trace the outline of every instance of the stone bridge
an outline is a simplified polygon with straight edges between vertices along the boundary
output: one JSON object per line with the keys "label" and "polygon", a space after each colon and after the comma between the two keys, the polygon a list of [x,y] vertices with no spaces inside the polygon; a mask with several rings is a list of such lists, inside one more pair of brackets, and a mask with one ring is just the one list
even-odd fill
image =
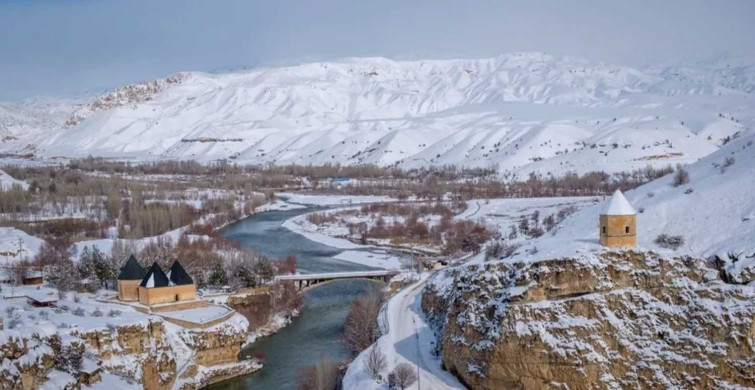
{"label": "stone bridge", "polygon": [[292,281],[299,290],[311,287],[318,284],[335,280],[356,279],[364,279],[377,280],[387,282],[394,276],[402,272],[399,270],[379,270],[375,271],[367,271],[345,272],[310,274],[284,275],[276,276],[275,281]]}

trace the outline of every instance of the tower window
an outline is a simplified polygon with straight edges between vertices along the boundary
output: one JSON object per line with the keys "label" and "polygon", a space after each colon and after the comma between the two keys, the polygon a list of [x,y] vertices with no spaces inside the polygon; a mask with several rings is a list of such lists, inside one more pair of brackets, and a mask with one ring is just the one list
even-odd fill
{"label": "tower window", "polygon": [[629,234],[630,232],[630,227],[626,226],[625,229],[626,234]]}
{"label": "tower window", "polygon": [[603,226],[602,229],[603,234],[606,234],[606,226]]}

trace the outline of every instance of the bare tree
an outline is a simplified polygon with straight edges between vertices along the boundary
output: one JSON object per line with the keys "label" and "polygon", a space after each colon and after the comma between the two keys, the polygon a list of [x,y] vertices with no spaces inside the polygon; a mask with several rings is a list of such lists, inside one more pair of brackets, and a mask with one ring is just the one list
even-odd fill
{"label": "bare tree", "polygon": [[374,295],[358,298],[352,305],[344,323],[344,339],[347,345],[354,355],[358,354],[374,343],[380,335],[380,333],[377,321],[382,301],[380,295]]}
{"label": "bare tree", "polygon": [[407,363],[401,363],[394,368],[393,373],[394,378],[396,386],[403,390],[410,386],[418,380],[417,375],[414,368],[411,364]]}
{"label": "bare tree", "polygon": [[381,351],[377,345],[373,345],[368,352],[365,357],[364,364],[364,368],[365,372],[369,374],[374,380],[379,380],[381,372],[387,369],[387,360],[385,356]]}
{"label": "bare tree", "polygon": [[326,357],[321,357],[316,363],[315,365],[304,368],[302,372],[300,373],[298,381],[298,390],[332,390],[337,387],[339,380],[339,371],[338,364],[334,361]]}

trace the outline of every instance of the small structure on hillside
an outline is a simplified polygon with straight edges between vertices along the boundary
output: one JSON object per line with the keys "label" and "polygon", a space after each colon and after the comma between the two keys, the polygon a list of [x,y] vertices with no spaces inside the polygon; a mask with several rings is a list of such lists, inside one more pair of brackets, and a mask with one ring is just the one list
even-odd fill
{"label": "small structure on hillside", "polygon": [[157,263],[154,263],[142,280],[138,288],[138,296],[139,302],[145,305],[151,305],[163,303],[168,303],[181,301],[196,300],[196,287],[192,279],[178,261],[175,261],[168,272],[169,276],[164,273]]}
{"label": "small structure on hillside", "polygon": [[44,281],[44,277],[42,271],[36,270],[28,271],[24,277],[23,276],[22,283],[24,285],[42,285]]}
{"label": "small structure on hillside", "polygon": [[132,254],[121,269],[120,273],[117,278],[118,299],[122,301],[135,301],[139,300],[138,287],[145,275],[144,270],[138,262],[136,258]]}
{"label": "small structure on hillside", "polygon": [[26,293],[27,301],[31,306],[38,307],[48,307],[55,306],[58,300],[55,296],[50,294],[38,291],[31,291],[33,292]]}
{"label": "small structure on hillside", "polygon": [[600,213],[600,244],[606,247],[632,247],[636,246],[636,212],[619,189],[618,189]]}

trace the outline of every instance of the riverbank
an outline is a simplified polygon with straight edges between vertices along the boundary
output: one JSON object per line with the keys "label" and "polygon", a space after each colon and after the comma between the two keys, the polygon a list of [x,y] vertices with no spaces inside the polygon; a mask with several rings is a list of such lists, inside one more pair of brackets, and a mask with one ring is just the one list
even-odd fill
{"label": "riverbank", "polygon": [[[315,364],[322,355],[337,361],[343,361],[349,357],[349,352],[343,343],[343,323],[351,305],[360,296],[373,293],[379,288],[375,282],[364,280],[346,280],[321,285],[306,292],[303,297],[304,303],[299,315],[273,333],[263,337],[257,337],[255,341],[246,345],[241,352],[242,357],[263,355],[267,358],[265,368],[254,374],[240,377],[208,387],[213,390],[270,389],[296,389],[297,376],[301,369]],[[370,270],[364,265],[343,260],[346,256],[369,256],[365,252],[375,252],[361,249],[344,250],[313,241],[282,226],[286,221],[315,209],[311,208],[260,213],[228,226],[221,231],[223,237],[271,258],[281,259],[290,254],[297,258],[297,272],[303,274]],[[354,254],[343,252],[359,252]]]}

